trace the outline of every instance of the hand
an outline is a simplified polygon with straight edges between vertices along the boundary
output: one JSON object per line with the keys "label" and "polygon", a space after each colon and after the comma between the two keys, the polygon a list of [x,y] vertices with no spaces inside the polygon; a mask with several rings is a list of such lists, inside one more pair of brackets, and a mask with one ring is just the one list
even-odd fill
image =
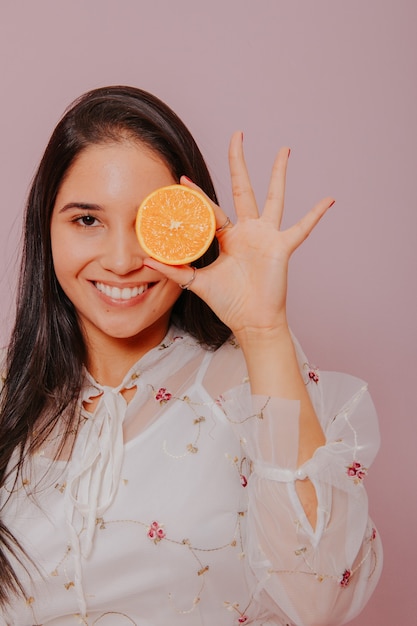
{"label": "hand", "polygon": [[[221,251],[217,260],[209,266],[198,270],[189,288],[205,301],[225,324],[230,327],[236,336],[247,332],[264,335],[287,325],[286,314],[286,302],[288,262],[292,254],[302,243],[334,201],[328,197],[323,199],[296,224],[284,231],[280,230],[284,207],[285,184],[289,149],[284,147],[279,151],[273,166],[266,203],[260,215],[244,159],[242,133],[238,132],[232,136],[229,152],[229,162],[233,196],[237,220],[235,225],[231,224],[217,233]],[[180,268],[165,265],[148,258],[145,263],[180,284],[187,283],[191,277],[190,267],[186,266]],[[215,212],[218,229],[225,224],[227,217],[221,208],[211,202]],[[181,183],[194,189],[200,189],[183,176]]]}

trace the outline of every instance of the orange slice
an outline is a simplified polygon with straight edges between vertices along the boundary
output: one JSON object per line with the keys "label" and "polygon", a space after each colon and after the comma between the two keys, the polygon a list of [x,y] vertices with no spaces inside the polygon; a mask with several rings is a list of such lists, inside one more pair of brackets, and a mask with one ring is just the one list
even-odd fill
{"label": "orange slice", "polygon": [[157,189],[145,198],[138,209],[136,220],[136,233],[140,246],[150,257],[169,265],[179,265],[188,264],[202,256],[210,245],[215,235],[216,223],[214,212],[208,200],[199,192],[179,184],[175,184]]}

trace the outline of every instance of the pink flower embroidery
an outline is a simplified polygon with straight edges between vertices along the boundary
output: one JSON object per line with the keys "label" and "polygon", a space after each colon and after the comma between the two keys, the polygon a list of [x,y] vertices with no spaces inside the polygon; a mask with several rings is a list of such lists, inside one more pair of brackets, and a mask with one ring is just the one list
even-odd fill
{"label": "pink flower embroidery", "polygon": [[172,397],[172,393],[168,392],[166,388],[160,388],[157,392],[155,396],[155,400],[159,402],[161,403],[159,404],[164,404],[169,401]]}
{"label": "pink flower embroidery", "polygon": [[308,376],[310,380],[317,384],[318,384],[319,380],[319,376],[316,371],[312,370],[311,369],[308,373]]}
{"label": "pink flower embroidery", "polygon": [[242,486],[245,487],[246,487],[248,482],[246,476],[244,474],[240,474],[240,478]]}
{"label": "pink flower embroidery", "polygon": [[153,540],[155,544],[157,543],[166,537],[166,534],[164,530],[162,525],[158,522],[154,520],[148,528],[147,536],[152,540]]}
{"label": "pink flower embroidery", "polygon": [[224,401],[225,403],[224,397],[223,395],[219,395],[215,400],[215,404],[221,408],[222,408]]}
{"label": "pink flower embroidery", "polygon": [[352,575],[352,571],[348,569],[345,569],[345,570],[340,581],[340,586],[345,587],[347,587],[350,581]]}
{"label": "pink flower embroidery", "polygon": [[363,479],[367,473],[367,471],[359,462],[355,461],[351,464],[351,465],[347,467],[347,475],[354,478],[356,482],[363,480]]}
{"label": "pink flower embroidery", "polygon": [[248,618],[246,615],[241,615],[238,619],[238,623],[241,624],[243,624],[247,622]]}
{"label": "pink flower embroidery", "polygon": [[372,531],[371,539],[373,542],[376,538],[377,532],[375,528],[373,526]]}

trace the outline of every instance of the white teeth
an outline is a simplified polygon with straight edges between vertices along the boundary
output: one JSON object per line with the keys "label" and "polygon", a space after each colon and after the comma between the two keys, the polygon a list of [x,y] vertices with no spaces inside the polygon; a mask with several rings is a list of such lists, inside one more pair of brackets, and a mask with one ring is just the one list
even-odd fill
{"label": "white teeth", "polygon": [[114,287],[107,285],[103,283],[96,282],[95,285],[98,290],[102,293],[111,298],[115,300],[128,300],[137,296],[145,292],[148,288],[148,284],[145,284],[131,288],[127,287],[122,288]]}

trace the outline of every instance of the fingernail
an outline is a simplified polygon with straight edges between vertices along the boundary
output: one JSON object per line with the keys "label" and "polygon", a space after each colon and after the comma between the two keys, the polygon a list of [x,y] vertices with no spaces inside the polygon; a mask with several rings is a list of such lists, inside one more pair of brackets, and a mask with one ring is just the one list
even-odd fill
{"label": "fingernail", "polygon": [[193,183],[193,181],[187,176],[185,175],[181,176],[191,183]]}
{"label": "fingernail", "polygon": [[291,149],[289,147],[288,152],[288,158],[289,158],[291,153]]}
{"label": "fingernail", "polygon": [[329,206],[330,209],[335,203],[335,200],[333,200]]}

